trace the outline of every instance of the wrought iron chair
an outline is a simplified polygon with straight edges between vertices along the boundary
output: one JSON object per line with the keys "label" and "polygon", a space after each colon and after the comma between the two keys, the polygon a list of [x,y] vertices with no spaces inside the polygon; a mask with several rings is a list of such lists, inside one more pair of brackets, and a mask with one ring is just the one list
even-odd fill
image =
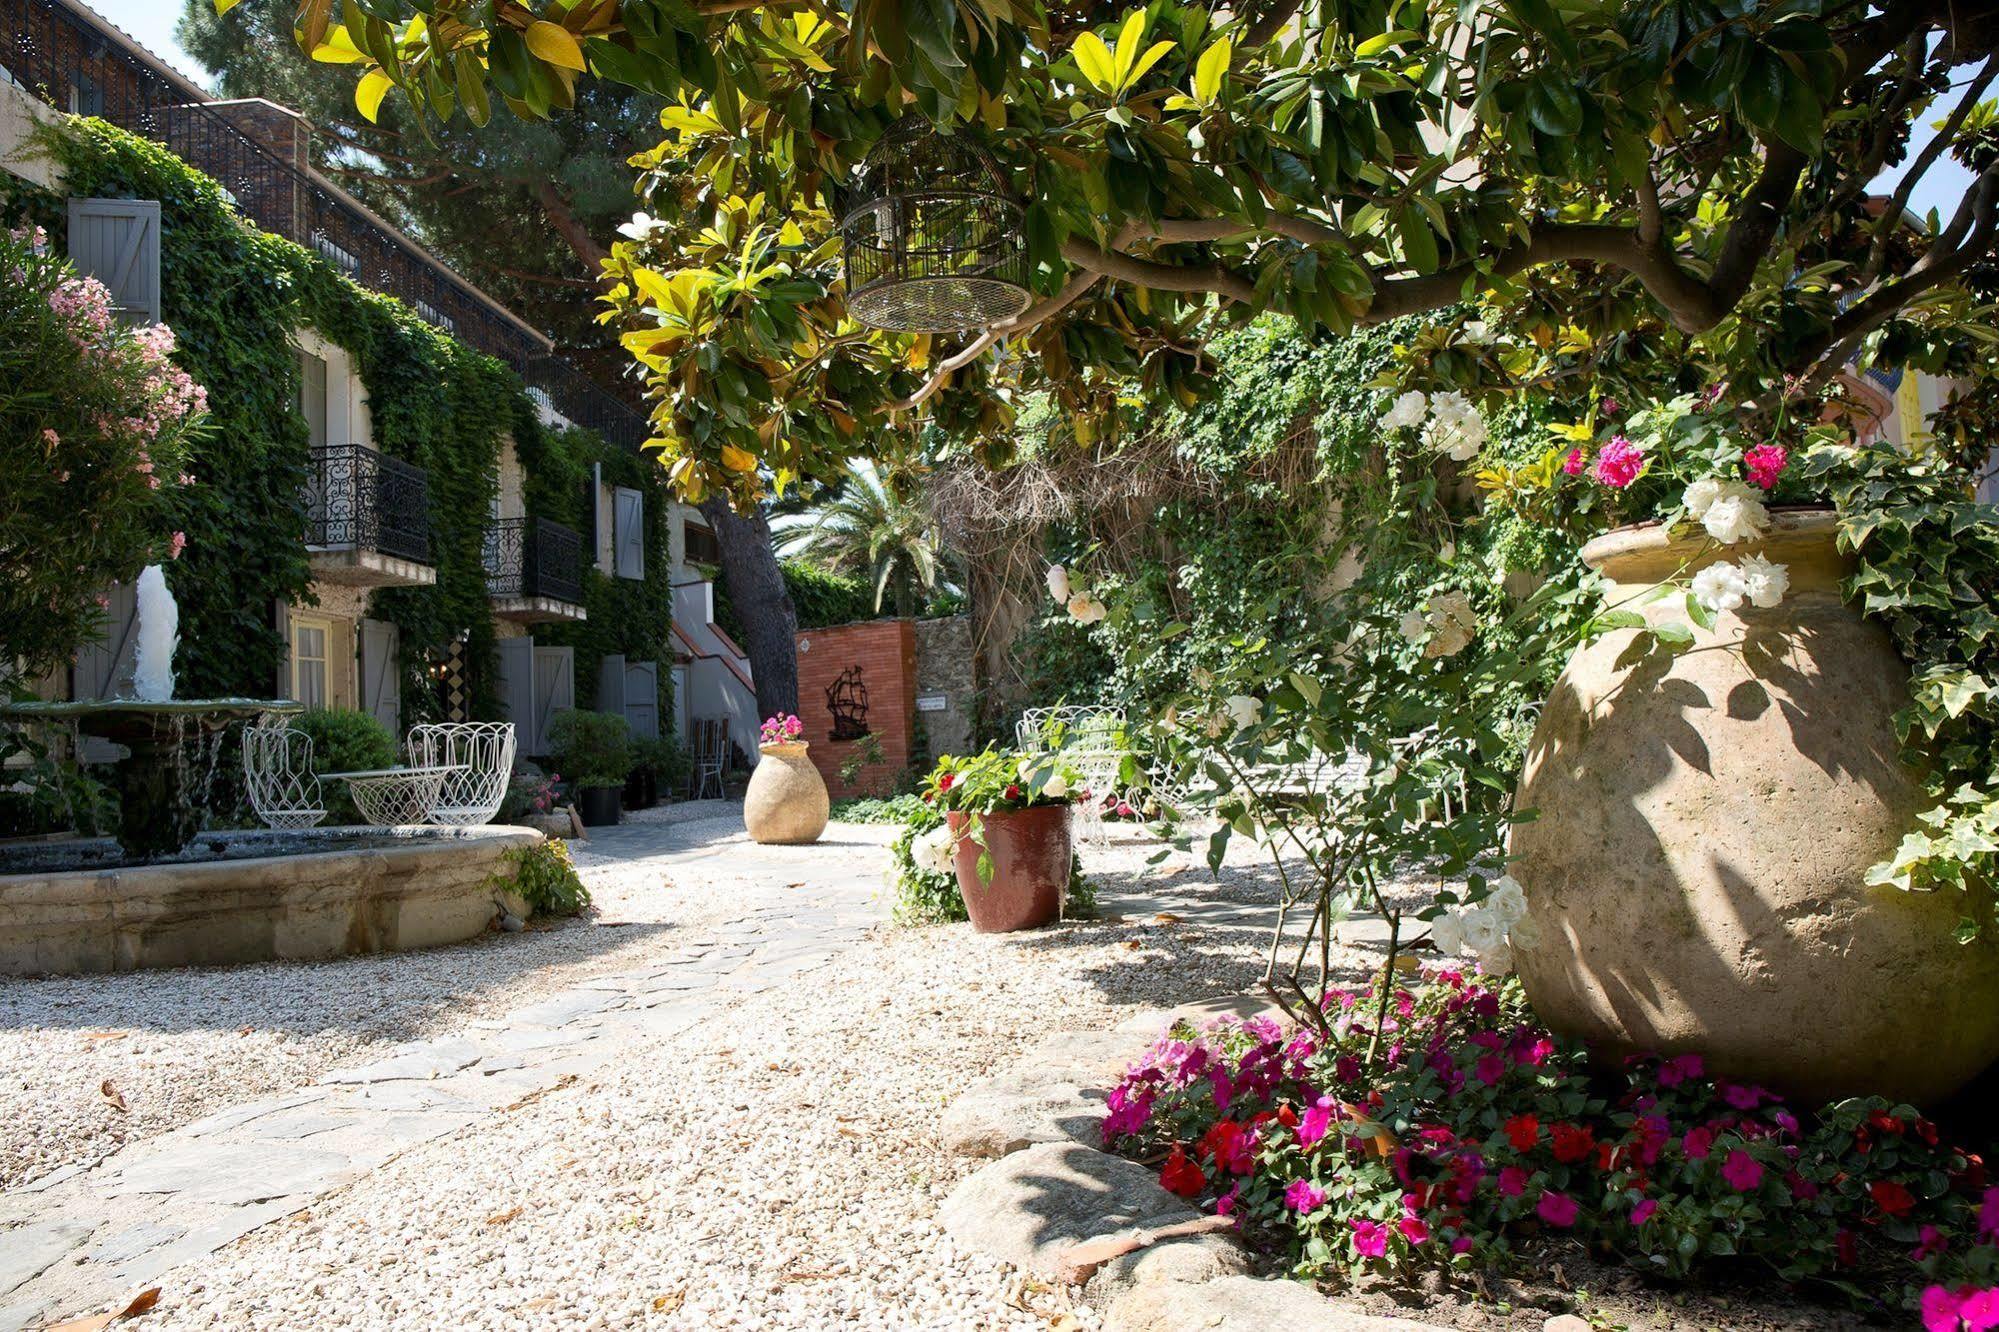
{"label": "wrought iron chair", "polygon": [[723,779],[728,750],[727,720],[718,719],[696,719],[692,724],[692,764],[689,781],[689,799],[720,798],[725,795]]}
{"label": "wrought iron chair", "polygon": [[1063,705],[1025,710],[1016,726],[1017,747],[1025,752],[1058,754],[1078,771],[1091,798],[1077,802],[1081,833],[1091,842],[1101,842],[1107,837],[1107,826],[1102,817],[1103,805],[1120,794],[1122,769],[1126,754],[1124,713],[1119,707]]}
{"label": "wrought iron chair", "polygon": [[267,827],[279,830],[298,830],[319,825],[328,813],[313,766],[313,745],[309,735],[290,726],[282,715],[268,713],[256,723],[244,729],[242,745],[245,784],[254,810]]}
{"label": "wrought iron chair", "polygon": [[506,722],[421,723],[410,730],[405,744],[411,766],[448,768],[441,781],[437,799],[428,812],[428,821],[442,825],[461,826],[490,823],[503,803],[514,766],[517,740],[514,723]]}

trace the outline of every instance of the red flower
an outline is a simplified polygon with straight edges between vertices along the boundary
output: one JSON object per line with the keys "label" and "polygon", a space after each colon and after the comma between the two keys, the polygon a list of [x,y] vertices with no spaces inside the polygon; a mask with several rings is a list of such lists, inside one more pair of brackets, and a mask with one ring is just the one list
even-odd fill
{"label": "red flower", "polygon": [[1868,1193],[1873,1202],[1892,1218],[1905,1218],[1915,1205],[1915,1198],[1902,1184],[1893,1180],[1878,1180],[1868,1185]]}
{"label": "red flower", "polygon": [[1595,1149],[1594,1133],[1589,1127],[1557,1123],[1551,1127],[1552,1151],[1558,1161],[1570,1164],[1586,1159]]}
{"label": "red flower", "polygon": [[938,791],[949,791],[955,782],[955,775],[950,773],[945,773],[940,776],[938,782]]}
{"label": "red flower", "polygon": [[1016,784],[1009,784],[1006,788],[1004,794],[1004,798],[1010,801],[1017,801],[1021,799],[1022,795],[1021,788]]}
{"label": "red flower", "polygon": [[1206,1185],[1206,1176],[1199,1166],[1188,1159],[1180,1147],[1176,1145],[1163,1165],[1160,1176],[1160,1184],[1171,1192],[1184,1197],[1193,1197],[1199,1194]]}
{"label": "red flower", "polygon": [[1530,1150],[1537,1144],[1539,1137],[1539,1124],[1537,1115],[1527,1113],[1514,1116],[1506,1121],[1503,1127],[1510,1143],[1515,1150],[1523,1153]]}
{"label": "red flower", "polygon": [[1849,1267],[1858,1265],[1857,1243],[1851,1231],[1841,1230],[1837,1233],[1835,1242],[1836,1258],[1840,1265]]}

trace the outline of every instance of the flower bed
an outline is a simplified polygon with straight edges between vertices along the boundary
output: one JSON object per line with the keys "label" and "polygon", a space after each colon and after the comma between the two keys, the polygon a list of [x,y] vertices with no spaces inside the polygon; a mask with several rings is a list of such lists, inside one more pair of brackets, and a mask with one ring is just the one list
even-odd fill
{"label": "flower bed", "polygon": [[1876,1099],[1848,1099],[1804,1115],[1764,1089],[1707,1076],[1698,1056],[1635,1059],[1616,1076],[1592,1075],[1582,1051],[1538,1027],[1516,984],[1446,970],[1388,994],[1332,991],[1322,1036],[1259,1019],[1170,1031],[1109,1092],[1105,1143],[1158,1167],[1164,1187],[1236,1218],[1244,1237],[1301,1277],[1330,1280],[1504,1264],[1568,1237],[1653,1273],[1682,1278],[1728,1264],[1758,1263],[1786,1282],[1818,1282],[1859,1302],[1922,1312],[1926,1329],[1999,1328],[1999,1188],[1987,1187],[1980,1157],[1950,1144],[1915,1110]]}

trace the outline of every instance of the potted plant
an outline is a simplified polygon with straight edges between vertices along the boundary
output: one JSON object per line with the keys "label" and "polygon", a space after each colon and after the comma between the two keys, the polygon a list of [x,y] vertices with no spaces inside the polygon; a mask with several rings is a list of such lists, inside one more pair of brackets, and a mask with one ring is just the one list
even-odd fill
{"label": "potted plant", "polygon": [[823,779],[810,759],[802,721],[794,715],[780,714],[763,722],[760,734],[760,759],[753,771],[744,797],[745,825],[752,839],[761,844],[809,844],[823,834],[830,812],[830,798]]}
{"label": "potted plant", "polygon": [[1041,926],[1060,918],[1072,868],[1071,799],[1081,778],[1059,755],[988,750],[970,758],[943,757],[929,779],[923,797],[947,817],[949,852],[972,924],[981,932],[1004,932]]}
{"label": "potted plant", "polygon": [[570,774],[583,824],[587,826],[615,825],[619,821],[622,791],[634,761],[629,727],[623,716],[573,709],[558,712],[549,725],[548,742],[562,770]]}
{"label": "potted plant", "polygon": [[635,763],[625,785],[625,806],[628,810],[649,808],[658,803],[662,792],[671,793],[686,781],[688,761],[685,751],[672,735],[657,738],[636,738],[633,742]]}

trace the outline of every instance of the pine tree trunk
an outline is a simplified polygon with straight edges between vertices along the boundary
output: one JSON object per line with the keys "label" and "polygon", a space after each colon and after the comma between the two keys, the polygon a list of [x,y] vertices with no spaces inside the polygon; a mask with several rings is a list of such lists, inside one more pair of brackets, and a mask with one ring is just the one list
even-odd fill
{"label": "pine tree trunk", "polygon": [[725,589],[738,617],[744,636],[743,648],[750,661],[760,717],[798,712],[798,684],[796,650],[797,616],[774,551],[769,525],[762,511],[747,515],[734,511],[725,499],[709,498],[698,507],[717,537]]}

